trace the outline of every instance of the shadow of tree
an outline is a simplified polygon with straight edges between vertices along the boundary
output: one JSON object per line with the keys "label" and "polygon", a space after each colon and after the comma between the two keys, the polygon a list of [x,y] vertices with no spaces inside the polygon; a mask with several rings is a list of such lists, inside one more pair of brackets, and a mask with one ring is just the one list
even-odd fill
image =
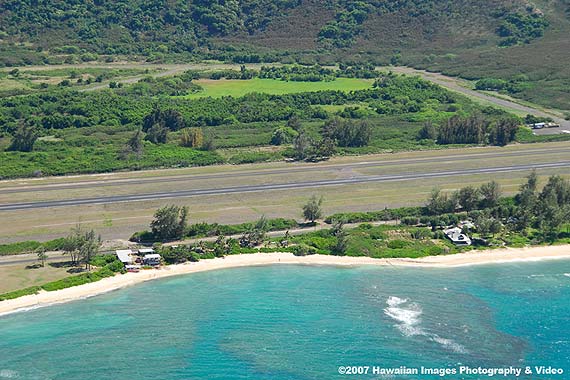
{"label": "shadow of tree", "polygon": [[71,261],[66,261],[64,262],[52,262],[48,263],[48,265],[54,268],[71,268],[75,267],[72,263]]}
{"label": "shadow of tree", "polygon": [[86,271],[85,268],[81,267],[74,267],[67,270],[68,273],[73,274],[81,273]]}

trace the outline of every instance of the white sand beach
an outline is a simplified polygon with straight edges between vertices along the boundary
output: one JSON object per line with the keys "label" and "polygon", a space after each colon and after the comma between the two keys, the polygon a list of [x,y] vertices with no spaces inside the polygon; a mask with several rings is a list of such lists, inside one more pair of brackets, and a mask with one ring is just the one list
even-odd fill
{"label": "white sand beach", "polygon": [[371,265],[390,266],[410,266],[431,268],[448,268],[473,265],[498,263],[535,261],[557,259],[570,259],[570,245],[553,246],[475,251],[459,254],[440,256],[433,256],[416,259],[401,258],[393,259],[376,259],[365,257],[346,257],[322,255],[296,256],[290,253],[265,253],[236,255],[223,258],[205,260],[195,263],[189,263],[167,266],[157,269],[119,275],[96,282],[51,292],[43,291],[38,294],[25,296],[10,300],[0,301],[0,315],[86,298],[155,279],[212,270],[240,267],[285,264],[318,265],[351,266]]}

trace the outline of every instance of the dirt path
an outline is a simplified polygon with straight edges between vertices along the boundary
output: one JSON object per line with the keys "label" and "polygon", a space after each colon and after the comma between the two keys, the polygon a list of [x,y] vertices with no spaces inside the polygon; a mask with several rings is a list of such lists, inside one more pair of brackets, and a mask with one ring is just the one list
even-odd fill
{"label": "dirt path", "polygon": [[439,73],[428,72],[423,70],[419,70],[407,67],[389,67],[388,69],[398,73],[412,75],[418,75],[431,82],[456,92],[491,103],[500,107],[508,109],[519,113],[521,112],[535,115],[541,117],[550,117],[562,127],[553,132],[560,133],[561,130],[570,130],[570,121],[565,120],[561,117],[559,112],[555,110],[541,109],[524,105],[508,100],[467,88],[460,84],[461,79],[449,77]]}

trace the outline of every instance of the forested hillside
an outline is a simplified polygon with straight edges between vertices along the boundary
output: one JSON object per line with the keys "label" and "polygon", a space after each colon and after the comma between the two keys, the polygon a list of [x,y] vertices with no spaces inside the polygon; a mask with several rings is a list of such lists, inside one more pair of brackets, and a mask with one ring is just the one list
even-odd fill
{"label": "forested hillside", "polygon": [[[476,3],[463,0],[449,2],[408,0],[388,1],[384,0],[364,1],[331,0],[314,2],[310,0],[219,0],[167,1],[163,0],[75,1],[23,1],[7,0],[2,5],[1,25],[2,35],[7,41],[33,43],[39,48],[65,52],[65,46],[78,46],[92,52],[110,54],[147,53],[151,51],[168,52],[192,51],[207,47],[218,37],[228,37],[240,41],[248,41],[248,35],[262,35],[269,40],[282,29],[287,29],[290,40],[305,39],[313,41],[313,46],[297,46],[312,48],[349,48],[354,45],[370,46],[362,40],[368,40],[379,46],[399,46],[403,41],[436,38],[442,34],[457,34],[449,37],[467,39],[470,34],[474,39],[496,35],[500,46],[509,46],[529,42],[541,36],[548,23],[541,9],[522,0],[487,0]],[[295,28],[295,19],[302,22],[300,12],[305,13],[306,21],[314,27]],[[376,37],[391,37],[387,40],[375,41]]]}
{"label": "forested hillside", "polygon": [[0,6],[0,65],[9,66],[26,64],[69,63],[97,60],[136,59],[157,62],[197,59],[217,59],[239,62],[297,61],[303,63],[330,63],[364,61],[382,65],[401,64],[430,69],[474,79],[484,78],[525,81],[509,94],[556,107],[570,110],[570,69],[568,63],[570,54],[570,0],[485,0],[477,1],[395,0],[350,1],[346,0],[130,0],[24,1],[4,0]]}

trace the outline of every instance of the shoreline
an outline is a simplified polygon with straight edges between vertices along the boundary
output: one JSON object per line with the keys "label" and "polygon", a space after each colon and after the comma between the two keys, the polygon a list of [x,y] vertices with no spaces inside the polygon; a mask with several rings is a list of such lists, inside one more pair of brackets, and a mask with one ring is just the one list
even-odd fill
{"label": "shoreline", "polygon": [[548,246],[524,248],[513,248],[479,251],[440,256],[430,256],[416,259],[410,258],[397,258],[377,259],[366,257],[335,256],[325,255],[295,256],[290,253],[262,253],[235,255],[222,258],[204,260],[197,262],[165,266],[157,270],[142,270],[137,273],[128,273],[107,278],[91,283],[50,292],[42,291],[35,295],[28,295],[9,300],[0,301],[0,317],[9,314],[72,301],[88,298],[152,280],[213,270],[255,266],[278,265],[282,264],[295,265],[322,265],[348,267],[352,267],[372,265],[377,266],[438,268],[450,268],[475,265],[552,260],[570,259],[570,245]]}

